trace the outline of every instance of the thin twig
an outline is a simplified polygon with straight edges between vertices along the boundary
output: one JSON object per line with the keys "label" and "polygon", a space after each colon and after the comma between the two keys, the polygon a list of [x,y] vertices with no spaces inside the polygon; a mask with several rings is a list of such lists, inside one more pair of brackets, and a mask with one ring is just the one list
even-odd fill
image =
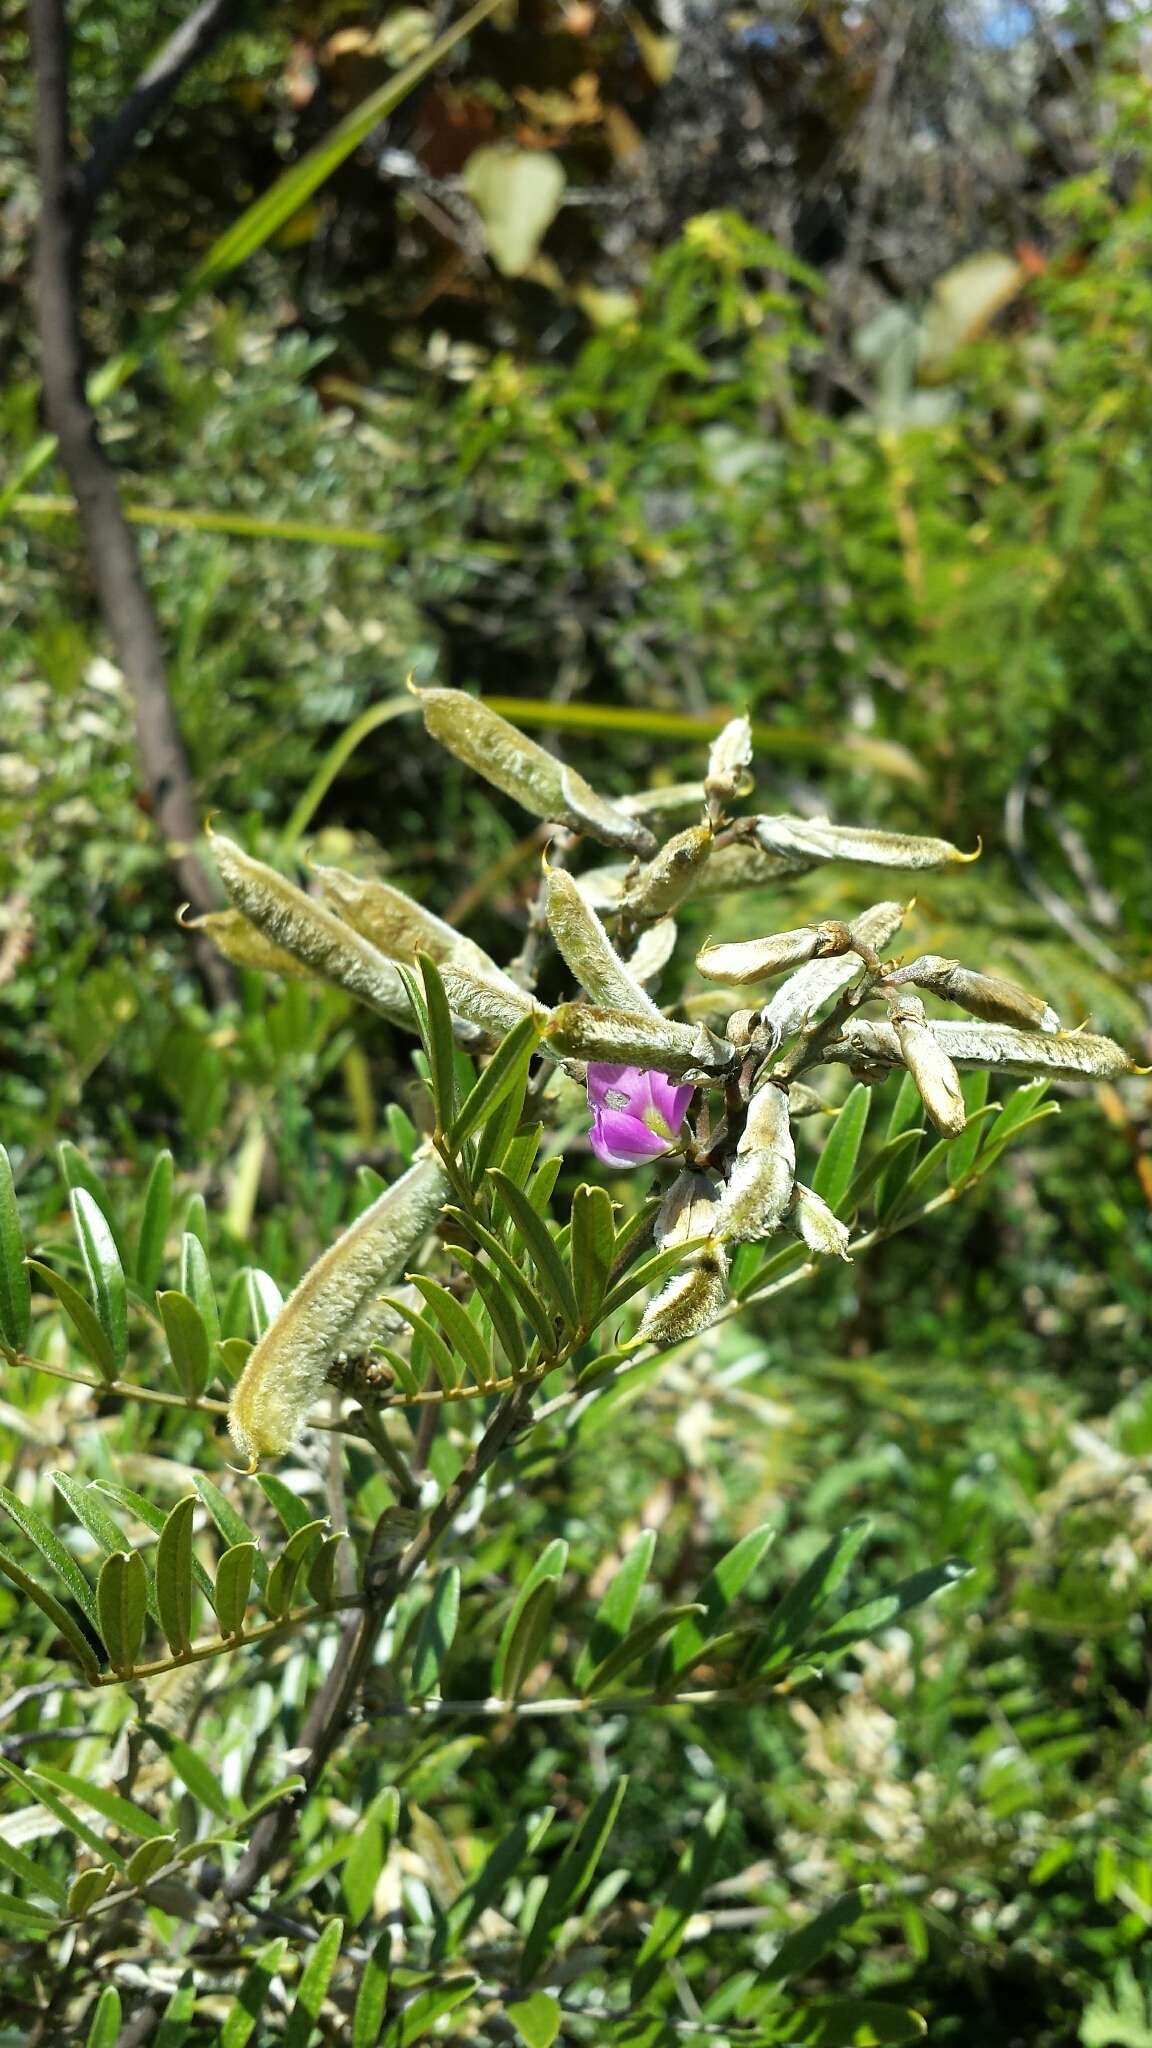
{"label": "thin twig", "polygon": [[[424,1563],[528,1411],[533,1390],[528,1386],[504,1398],[453,1484],[446,1490],[423,1526],[394,1563],[384,1569],[376,1583],[368,1571],[362,1611],[345,1625],[328,1677],[311,1705],[297,1744],[304,1755],[302,1801],[311,1795],[349,1722],[363,1682],[372,1664],[379,1636],[398,1598]],[[259,1818],[242,1859],[221,1888],[230,1902],[245,1901],[280,1855],[296,1821],[297,1803],[285,1800]]]}
{"label": "thin twig", "polygon": [[90,214],[142,133],[157,126],[187,72],[224,36],[238,24],[246,0],[202,0],[185,22],[178,27],[143,71],[112,119],[97,126],[91,149],[80,170],[85,207]]}

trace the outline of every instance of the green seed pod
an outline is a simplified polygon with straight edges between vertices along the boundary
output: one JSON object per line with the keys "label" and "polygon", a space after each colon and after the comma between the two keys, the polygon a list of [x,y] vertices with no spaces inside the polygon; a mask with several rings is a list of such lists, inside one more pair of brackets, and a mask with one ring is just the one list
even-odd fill
{"label": "green seed pod", "polygon": [[638,920],[656,919],[671,913],[694,889],[712,851],[711,827],[698,825],[690,827],[666,841],[646,867],[624,887],[618,905],[626,917]]}
{"label": "green seed pod", "polygon": [[630,816],[642,818],[661,817],[684,812],[698,812],[704,807],[705,795],[703,783],[695,782],[660,785],[644,791],[630,793],[615,800],[618,808]]}
{"label": "green seed pod", "polygon": [[785,877],[792,878],[818,865],[818,857],[789,859],[765,850],[751,837],[742,837],[714,849],[708,862],[698,871],[694,882],[693,895],[710,896],[767,886]]}
{"label": "green seed pod", "polygon": [[756,940],[705,946],[697,956],[696,967],[709,979],[730,986],[739,986],[763,980],[821,958],[843,955],[852,949],[852,936],[847,926],[837,921],[829,921],[815,927],[804,927]]}
{"label": "green seed pod", "polygon": [[956,1068],[929,1027],[922,1002],[917,997],[901,996],[890,1009],[890,1017],[902,1058],[913,1078],[929,1118],[937,1130],[946,1137],[958,1136],[966,1126],[966,1110]]}
{"label": "green seed pod", "polygon": [[381,1287],[398,1277],[437,1219],[449,1191],[447,1178],[436,1156],[425,1151],[398,1181],[385,1191],[312,1266],[256,1344],[233,1391],[228,1423],[235,1447],[253,1469],[261,1457],[278,1455],[290,1447],[303,1425],[308,1410],[324,1386],[331,1360],[363,1317]]}
{"label": "green seed pod", "polygon": [[719,1207],[719,1184],[713,1177],[692,1169],[685,1169],[675,1179],[664,1197],[654,1223],[654,1240],[660,1249],[695,1239],[712,1237],[715,1231]]}
{"label": "green seed pod", "polygon": [[796,1163],[788,1093],[769,1079],[760,1084],[749,1104],[745,1128],[738,1142],[735,1164],[721,1201],[716,1234],[725,1241],[756,1241],[773,1233],[784,1221],[792,1195]]}
{"label": "green seed pod", "polygon": [[715,824],[736,796],[746,794],[751,786],[751,779],[748,773],[752,758],[752,738],[750,721],[745,715],[729,722],[714,741],[710,751],[708,771],[704,787],[710,817]]}
{"label": "green seed pod", "polygon": [[627,1349],[647,1343],[659,1349],[667,1349],[700,1333],[717,1319],[726,1304],[728,1265],[723,1245],[713,1241],[689,1258],[684,1270],[674,1274],[647,1308],[636,1336]]}
{"label": "green seed pod", "polygon": [[353,994],[389,1020],[414,1030],[416,1020],[397,968],[358,933],[265,864],[248,855],[228,837],[214,833],[211,846],[223,884],[233,903],[267,939],[323,978]]}
{"label": "green seed pod", "polygon": [[494,1037],[503,1036],[527,1015],[535,1013],[542,1026],[548,1013],[531,995],[505,976],[496,984],[458,965],[446,965],[439,971],[453,1016],[465,1020],[472,1029]]}
{"label": "green seed pod", "polygon": [[[778,1045],[794,1035],[825,1003],[845,989],[861,968],[856,951],[816,959],[802,968],[776,991],[762,1011],[763,1023]],[[894,902],[883,902],[864,911],[850,926],[853,942],[874,952],[884,947],[899,927],[907,907]]]}
{"label": "green seed pod", "polygon": [[182,915],[177,919],[183,930],[203,931],[222,954],[239,966],[261,972],[271,972],[300,979],[310,979],[309,972],[295,956],[272,942],[237,909],[206,913],[195,919]]}
{"label": "green seed pod", "polygon": [[595,910],[588,905],[572,876],[562,869],[547,869],[547,921],[564,961],[594,1004],[664,1024],[661,1013],[619,958]]}
{"label": "green seed pod", "polygon": [[356,876],[340,869],[317,865],[314,872],[324,892],[346,922],[387,957],[412,965],[421,951],[440,965],[456,964],[472,974],[501,985],[516,987],[484,950],[401,891],[381,880]]}
{"label": "green seed pod", "polygon": [[801,1082],[792,1082],[789,1092],[789,1108],[792,1122],[815,1115],[834,1115],[833,1106],[826,1102],[818,1091]]}
{"label": "green seed pod", "polygon": [[818,1254],[838,1257],[850,1262],[848,1247],[850,1236],[848,1226],[839,1219],[825,1201],[815,1191],[796,1182],[788,1218],[796,1232],[808,1248]]}
{"label": "green seed pod", "polygon": [[625,964],[630,975],[639,983],[646,984],[657,979],[673,953],[679,930],[673,917],[666,917],[643,929],[631,954]]}
{"label": "green seed pod", "polygon": [[[928,1028],[944,1053],[960,1070],[988,1069],[1034,1079],[1048,1077],[1070,1080],[1113,1080],[1137,1071],[1123,1047],[1105,1037],[1079,1032],[1040,1033],[1023,1031],[1007,1026],[951,1020],[932,1020]],[[855,1065],[901,1065],[901,1052],[892,1026],[857,1017],[849,1021],[841,1037],[827,1046],[822,1057]]]}
{"label": "green seed pod", "polygon": [[432,688],[416,691],[429,735],[536,817],[559,822],[602,843],[649,858],[657,844],[647,828],[598,794],[577,772],[573,771],[474,696],[450,689]]}
{"label": "green seed pod", "polygon": [[692,1026],[664,1018],[634,1017],[580,1003],[567,1003],[552,1011],[544,1035],[554,1054],[586,1061],[640,1066],[666,1074],[670,1079],[706,1078],[723,1072],[734,1063],[735,1048],[702,1025]]}
{"label": "green seed pod", "polygon": [[585,871],[576,877],[577,885],[584,900],[596,911],[617,911],[628,880],[633,871],[632,863],[608,863]]}
{"label": "green seed pod", "polygon": [[809,819],[787,816],[760,817],[756,822],[756,840],[765,851],[788,860],[796,858],[807,864],[842,859],[868,865],[915,870],[936,869],[977,859],[978,853],[967,855],[948,842],[933,838],[881,832],[869,827],[848,827],[836,825],[825,818]]}
{"label": "green seed pod", "polygon": [[891,978],[893,985],[914,984],[957,1004],[975,1016],[990,1022],[1003,1023],[1026,1030],[1054,1034],[1061,1029],[1059,1016],[1045,1001],[1004,977],[984,974],[964,967],[956,960],[930,955],[920,957],[900,967]]}

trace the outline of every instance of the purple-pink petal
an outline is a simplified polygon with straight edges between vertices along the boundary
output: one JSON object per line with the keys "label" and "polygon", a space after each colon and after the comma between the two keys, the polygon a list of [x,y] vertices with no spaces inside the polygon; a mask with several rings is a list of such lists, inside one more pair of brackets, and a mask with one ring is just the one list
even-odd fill
{"label": "purple-pink petal", "polygon": [[675,1085],[664,1073],[652,1072],[646,1077],[649,1083],[652,1105],[663,1118],[673,1133],[678,1133],[694,1091],[691,1083]]}
{"label": "purple-pink petal", "polygon": [[625,1110],[600,1109],[595,1112],[590,1135],[591,1148],[606,1165],[624,1167],[647,1163],[662,1155],[668,1148],[667,1143],[638,1117]]}
{"label": "purple-pink petal", "polygon": [[[629,1066],[618,1066],[601,1063],[589,1063],[587,1070],[587,1093],[590,1106],[595,1110],[607,1107],[623,1107],[619,1102],[614,1105],[607,1100],[608,1094],[628,1096],[630,1103],[641,1091],[645,1077],[641,1069]],[[638,1107],[646,1106],[643,1100]]]}

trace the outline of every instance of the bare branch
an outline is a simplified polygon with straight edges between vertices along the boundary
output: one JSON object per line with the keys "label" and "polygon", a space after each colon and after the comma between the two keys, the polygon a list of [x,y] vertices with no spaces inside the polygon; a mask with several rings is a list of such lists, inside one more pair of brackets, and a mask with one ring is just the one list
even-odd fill
{"label": "bare branch", "polygon": [[[200,909],[212,908],[216,896],[195,850],[199,829],[190,773],[169,692],[160,628],[144,581],[135,540],[122,508],[115,472],[103,449],[85,387],[85,360],[79,297],[82,244],[82,195],[69,137],[69,39],[65,0],[33,0],[31,19],[37,103],[37,149],[41,194],[35,277],[35,296],[46,413],[77,505],[100,606],[133,702],[138,750],[151,809],[183,897]],[[222,1002],[232,990],[231,975],[212,945],[197,950],[198,967],[212,999]]]}

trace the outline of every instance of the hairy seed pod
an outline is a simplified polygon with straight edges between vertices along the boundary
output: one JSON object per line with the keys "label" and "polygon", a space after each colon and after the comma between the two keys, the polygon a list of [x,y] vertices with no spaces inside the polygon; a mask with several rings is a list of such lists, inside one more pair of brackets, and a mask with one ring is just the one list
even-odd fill
{"label": "hairy seed pod", "polygon": [[878,831],[868,827],[849,827],[837,825],[825,818],[809,819],[787,816],[760,817],[756,822],[756,840],[765,851],[789,859],[795,857],[810,863],[844,859],[863,864],[912,870],[935,869],[976,859],[976,854],[966,855],[950,843],[939,839]]}
{"label": "hairy seed pod", "polygon": [[957,1136],[966,1126],[966,1110],[956,1067],[928,1026],[923,1004],[917,997],[902,996],[891,1006],[890,1017],[902,1058],[913,1078],[929,1118],[937,1130],[946,1137]]}
{"label": "hairy seed pod", "polygon": [[690,827],[666,841],[646,867],[623,888],[618,907],[626,917],[641,920],[655,919],[671,913],[694,890],[700,874],[712,853],[712,834],[709,826]]}
{"label": "hairy seed pod", "polygon": [[630,975],[642,985],[657,980],[674,951],[678,934],[678,929],[674,918],[666,917],[644,928],[625,964]]}
{"label": "hairy seed pod", "polygon": [[181,929],[201,931],[206,934],[219,951],[236,965],[261,972],[270,972],[301,979],[309,979],[309,970],[292,954],[270,940],[237,909],[206,913],[196,918],[180,917]]}
{"label": "hairy seed pod", "polygon": [[353,875],[341,869],[318,865],[313,870],[326,896],[346,922],[387,957],[412,965],[421,951],[440,965],[454,964],[477,976],[503,986],[517,987],[483,949],[397,888],[378,879]]}
{"label": "hairy seed pod", "polygon": [[977,1017],[990,1022],[1003,1023],[1026,1030],[1053,1034],[1061,1029],[1059,1016],[1045,1001],[1006,978],[982,973],[962,966],[957,960],[927,954],[901,966],[891,978],[892,985],[914,984],[958,1005]]}
{"label": "hairy seed pod", "polygon": [[416,691],[430,736],[536,817],[557,821],[608,846],[625,849],[647,859],[656,850],[656,840],[638,819],[629,816],[595,791],[576,771],[572,770],[473,695],[449,689],[431,688]]}
{"label": "hairy seed pod", "polygon": [[473,1030],[494,1037],[502,1037],[527,1015],[534,1014],[542,1030],[549,1013],[530,994],[506,977],[496,984],[460,966],[447,964],[439,970],[450,1008],[454,1016],[465,1020]]}
{"label": "hairy seed pod", "polygon": [[552,1051],[562,1056],[597,1063],[637,1066],[667,1075],[670,1079],[705,1078],[724,1072],[735,1060],[735,1048],[702,1025],[692,1026],[664,1018],[634,1017],[580,1003],[567,1003],[552,1010],[546,1029],[546,1040]]}
{"label": "hairy seed pod", "polygon": [[688,1257],[684,1270],[671,1277],[646,1309],[636,1336],[628,1346],[629,1350],[646,1343],[661,1349],[669,1348],[698,1334],[714,1322],[723,1310],[727,1299],[728,1262],[723,1246],[713,1241]]}
{"label": "hairy seed pod", "polygon": [[[761,1012],[765,1025],[776,1032],[776,1043],[782,1043],[794,1034],[832,998],[842,992],[860,970],[860,959],[855,951],[816,959],[801,968],[777,990]],[[854,945],[875,952],[885,947],[901,924],[906,907],[896,902],[882,902],[861,913],[849,926]]]}
{"label": "hairy seed pod", "polygon": [[656,1244],[660,1249],[695,1239],[711,1237],[715,1231],[719,1205],[719,1183],[711,1176],[692,1169],[685,1169],[676,1177],[664,1197],[654,1223],[653,1232]]}
{"label": "hairy seed pod", "polygon": [[770,1080],[763,1081],[751,1098],[732,1173],[722,1197],[716,1234],[726,1241],[756,1241],[779,1229],[787,1213],[794,1184],[796,1158],[787,1092]]}
{"label": "hairy seed pod", "polygon": [[704,787],[710,818],[715,825],[735,796],[746,793],[751,784],[748,772],[752,758],[752,733],[749,719],[745,716],[729,721],[712,744]]}
{"label": "hairy seed pod", "polygon": [[818,926],[801,928],[756,940],[705,946],[697,956],[696,967],[709,979],[730,986],[740,986],[772,977],[782,972],[796,969],[816,959],[842,955],[851,950],[852,937],[848,927],[839,921],[827,921]]}
{"label": "hairy seed pod", "polygon": [[602,865],[585,871],[576,877],[577,885],[584,900],[597,911],[618,910],[629,876],[633,873],[632,863],[615,862]]}
{"label": "hairy seed pod", "polygon": [[619,958],[596,912],[588,905],[572,876],[563,869],[550,868],[547,872],[547,920],[562,958],[594,1004],[664,1024],[662,1014]]}
{"label": "hairy seed pod", "polygon": [[228,1425],[237,1450],[253,1469],[261,1457],[278,1455],[288,1449],[299,1433],[311,1404],[323,1388],[331,1359],[340,1350],[380,1288],[397,1278],[436,1220],[448,1193],[448,1180],[436,1156],[427,1151],[373,1203],[312,1266],[256,1344],[232,1393]]}
{"label": "hairy seed pod", "polygon": [[[1039,1033],[983,1023],[933,1019],[927,1028],[954,1065],[963,1070],[987,1069],[1035,1079],[1114,1080],[1137,1070],[1122,1046],[1105,1037],[1079,1032]],[[841,1037],[824,1048],[823,1058],[853,1065],[880,1064],[891,1067],[903,1062],[893,1026],[858,1017],[848,1022]]]}
{"label": "hairy seed pod", "polygon": [[793,878],[818,865],[817,858],[787,858],[765,850],[750,835],[713,849],[711,859],[697,872],[692,893],[698,896],[713,896],[768,886],[784,878]]}
{"label": "hairy seed pod", "polygon": [[629,793],[615,800],[617,807],[631,816],[646,819],[650,817],[662,818],[676,813],[699,812],[705,804],[704,783],[697,781],[674,784],[660,785],[646,790]]}
{"label": "hairy seed pod", "polygon": [[834,1114],[833,1106],[826,1102],[817,1090],[801,1082],[792,1082],[789,1091],[789,1108],[792,1122],[815,1115],[829,1115]]}
{"label": "hairy seed pod", "polygon": [[849,1244],[850,1234],[848,1226],[837,1217],[825,1201],[813,1190],[796,1182],[789,1217],[793,1228],[808,1248],[817,1254],[837,1257],[850,1262]]}
{"label": "hairy seed pod", "polygon": [[415,1016],[396,966],[358,933],[271,868],[247,854],[229,838],[214,833],[211,844],[221,879],[232,902],[268,940],[294,957],[316,975],[344,989],[390,1020],[414,1030]]}

